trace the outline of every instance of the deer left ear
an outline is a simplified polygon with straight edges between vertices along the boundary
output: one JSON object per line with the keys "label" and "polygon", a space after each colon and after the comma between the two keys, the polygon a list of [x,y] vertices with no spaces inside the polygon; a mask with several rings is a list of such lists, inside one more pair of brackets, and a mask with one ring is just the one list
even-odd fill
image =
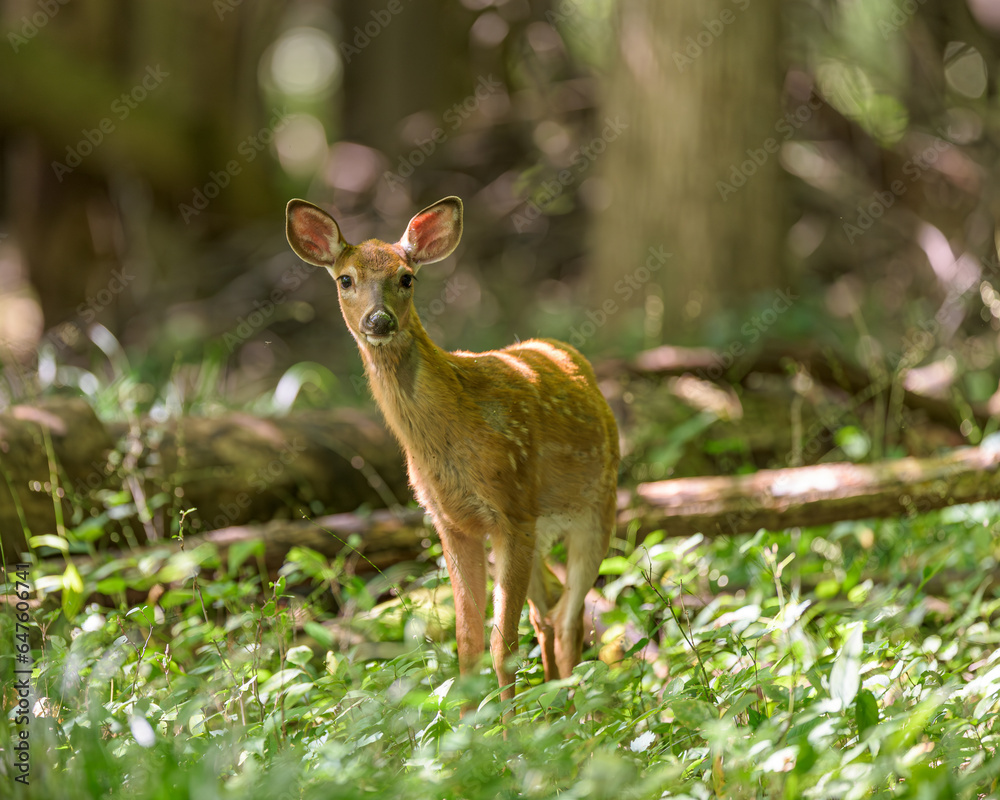
{"label": "deer left ear", "polygon": [[344,240],[336,221],[320,208],[304,200],[294,199],[287,204],[286,213],[286,236],[292,249],[302,260],[316,266],[332,267],[340,254],[348,245]]}
{"label": "deer left ear", "polygon": [[415,266],[439,261],[450,255],[455,249],[460,241],[463,229],[463,205],[461,199],[454,195],[443,199],[421,211],[411,219],[399,244]]}

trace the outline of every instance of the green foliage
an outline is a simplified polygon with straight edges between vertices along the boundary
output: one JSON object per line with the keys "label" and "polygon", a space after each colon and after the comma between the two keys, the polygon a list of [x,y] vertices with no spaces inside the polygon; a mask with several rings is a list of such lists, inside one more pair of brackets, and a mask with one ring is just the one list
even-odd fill
{"label": "green foliage", "polygon": [[[500,704],[486,661],[481,676],[457,679],[452,630],[435,629],[433,607],[447,605],[447,593],[435,588],[438,573],[378,605],[389,576],[363,582],[309,550],[296,549],[275,582],[262,578],[252,546],[220,556],[209,546],[79,568],[77,597],[100,590],[117,601],[80,607],[67,600],[67,566],[35,570],[31,578],[44,600],[32,619],[44,636],[33,637],[35,716],[31,722],[32,783],[15,797],[114,798],[299,798],[383,796],[410,798],[578,797],[597,798],[818,797],[997,797],[1000,684],[1000,635],[991,624],[1000,604],[982,569],[995,561],[996,507],[984,505],[877,524],[858,523],[710,541],[698,536],[682,541],[655,535],[606,559],[604,593],[614,601],[604,655],[619,634],[632,629],[631,644],[614,665],[585,660],[570,679],[544,684],[526,620],[515,705]],[[358,645],[321,622],[330,615],[319,606],[337,585],[342,625],[370,639]],[[170,582],[173,588],[138,604],[125,600]],[[13,640],[13,621],[0,617],[3,646]],[[0,741],[10,742],[13,716],[0,720]],[[660,652],[651,663],[642,656],[654,643]]]}

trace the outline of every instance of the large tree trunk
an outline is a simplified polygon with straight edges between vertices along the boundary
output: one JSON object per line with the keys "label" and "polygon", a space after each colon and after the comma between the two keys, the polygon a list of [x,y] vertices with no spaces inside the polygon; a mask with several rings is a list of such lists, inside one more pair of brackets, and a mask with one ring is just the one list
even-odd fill
{"label": "large tree trunk", "polygon": [[[343,138],[364,143],[389,157],[389,171],[397,174],[401,163],[409,163],[416,170],[436,160],[437,144],[431,135],[435,128],[447,128],[446,110],[476,88],[469,84],[468,37],[472,14],[453,3],[438,0],[417,5],[403,1],[387,4],[381,0],[353,0],[340,4],[343,33],[340,49],[345,62],[343,112]],[[406,208],[405,197],[392,192],[394,210]],[[412,172],[404,169],[399,183],[405,185]],[[415,149],[421,157],[408,159]]]}
{"label": "large tree trunk", "polygon": [[593,242],[593,279],[590,302],[595,330],[606,318],[610,326],[634,331],[642,318],[645,343],[676,339],[697,330],[720,309],[740,308],[755,293],[775,292],[787,286],[781,258],[783,204],[776,147],[782,142],[778,60],[780,8],[776,0],[664,3],[659,0],[639,0],[620,4],[619,58],[603,100],[605,116],[628,126],[600,159],[599,167],[610,191],[610,205],[597,216]]}

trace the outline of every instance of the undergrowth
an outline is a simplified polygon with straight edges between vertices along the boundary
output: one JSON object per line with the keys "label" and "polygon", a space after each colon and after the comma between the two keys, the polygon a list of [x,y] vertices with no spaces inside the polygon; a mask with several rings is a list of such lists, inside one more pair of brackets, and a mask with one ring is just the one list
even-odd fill
{"label": "undergrowth", "polygon": [[[276,582],[263,575],[254,547],[222,557],[209,545],[92,562],[79,569],[81,598],[100,593],[106,601],[67,608],[63,566],[49,561],[32,569],[29,578],[40,602],[29,612],[33,661],[30,786],[14,784],[10,748],[16,734],[13,714],[0,721],[6,783],[16,796],[45,798],[552,797],[996,797],[1000,657],[996,592],[989,579],[995,560],[996,507],[976,506],[912,519],[714,540],[649,537],[605,560],[603,593],[615,602],[600,661],[594,649],[568,680],[545,684],[525,619],[518,696],[512,706],[499,702],[488,662],[478,677],[458,680],[443,569],[417,571],[396,583],[397,599],[378,604],[383,579],[347,575],[344,561],[331,562],[306,549],[293,550]],[[10,644],[17,642],[14,613],[0,618],[6,708],[16,708]],[[342,604],[339,615],[326,603],[331,583],[340,585]]]}

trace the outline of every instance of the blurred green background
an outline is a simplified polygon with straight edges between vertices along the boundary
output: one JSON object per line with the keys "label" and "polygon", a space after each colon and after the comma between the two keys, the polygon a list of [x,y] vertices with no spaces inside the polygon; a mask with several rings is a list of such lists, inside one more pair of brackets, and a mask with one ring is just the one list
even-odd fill
{"label": "blurred green background", "polygon": [[466,200],[466,236],[456,256],[424,272],[415,302],[432,337],[447,349],[489,348],[537,335],[558,336],[599,359],[665,343],[714,346],[720,373],[772,344],[830,352],[865,369],[928,366],[927,382],[963,380],[969,402],[986,402],[997,387],[996,339],[1000,318],[996,245],[999,4],[993,0],[727,0],[669,3],[652,0],[351,0],[209,0],[146,4],[120,1],[2,0],[0,58],[0,406],[67,385],[86,391],[126,369],[134,378],[129,398],[141,411],[250,402],[297,368],[300,401],[365,398],[359,358],[339,316],[334,283],[300,264],[283,241],[283,208],[290,197],[305,197],[330,209],[353,242],[372,236],[396,240],[413,212],[446,194]]}

